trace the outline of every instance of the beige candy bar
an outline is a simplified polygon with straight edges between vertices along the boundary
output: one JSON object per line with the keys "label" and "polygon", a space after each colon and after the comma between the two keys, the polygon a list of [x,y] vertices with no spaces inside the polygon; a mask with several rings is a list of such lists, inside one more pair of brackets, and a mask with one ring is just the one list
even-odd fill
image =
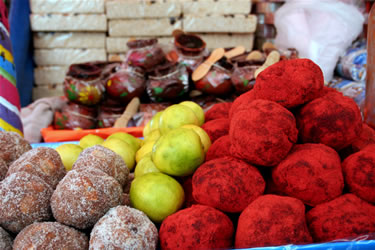
{"label": "beige candy bar", "polygon": [[163,18],[159,19],[143,19],[121,20],[109,20],[109,36],[114,37],[141,36],[170,36],[174,29],[181,29],[182,22],[175,18]]}
{"label": "beige candy bar", "polygon": [[206,45],[208,49],[213,49],[222,47],[223,48],[228,48],[235,47],[240,45],[245,46],[246,50],[250,51],[253,49],[254,39],[254,34],[250,33],[251,34],[241,33],[235,33],[233,34],[198,34],[206,43],[208,45]]}
{"label": "beige candy bar", "polygon": [[[129,40],[134,39],[145,39],[156,38],[154,37],[107,37],[106,39],[106,43],[107,53],[116,53],[127,52],[128,48],[126,44]],[[173,37],[155,37],[158,39],[158,43],[161,44],[167,44],[172,42],[173,41]]]}
{"label": "beige candy bar", "polygon": [[62,96],[64,95],[63,86],[63,84],[46,84],[48,85],[34,87],[32,90],[32,100],[34,101],[41,98],[45,97]]}
{"label": "beige candy bar", "polygon": [[104,4],[105,0],[30,0],[30,7],[32,13],[105,13],[105,6]]}
{"label": "beige candy bar", "polygon": [[55,84],[62,84],[64,81],[66,73],[68,69],[68,67],[60,66],[49,66],[45,67],[38,67],[34,68],[34,80],[36,85],[43,85],[52,83]]}
{"label": "beige candy bar", "polygon": [[34,31],[107,31],[107,20],[105,14],[30,14],[31,29]]}
{"label": "beige candy bar", "polygon": [[76,63],[81,63],[93,61],[106,61],[106,54],[105,49],[46,49],[38,49],[34,51],[34,57],[35,63],[39,66],[62,65],[68,65]]}
{"label": "beige candy bar", "polygon": [[58,33],[42,32],[38,32],[33,35],[34,48],[40,49],[51,48],[105,48],[105,41],[106,33],[92,33],[70,32]]}
{"label": "beige candy bar", "polygon": [[194,15],[220,14],[250,14],[251,10],[251,0],[217,0],[219,1],[211,0],[201,0],[199,1],[186,1],[182,3],[183,9],[183,14]]}
{"label": "beige candy bar", "polygon": [[188,32],[217,33],[231,32],[236,33],[253,33],[256,29],[256,25],[257,19],[255,15],[245,15],[223,16],[213,16],[215,15],[200,17],[198,16],[186,15],[183,22],[184,31]]}
{"label": "beige candy bar", "polygon": [[136,18],[147,18],[170,17],[175,17],[181,15],[181,4],[176,2],[146,2],[138,1],[118,0],[112,1],[106,1],[106,10],[107,18],[110,19]]}
{"label": "beige candy bar", "polygon": [[184,17],[183,23],[184,31],[186,32],[219,33],[227,32],[236,33],[253,33],[256,29],[257,19],[255,15],[245,15],[223,16],[218,16],[214,15],[208,16],[198,16],[188,15]]}

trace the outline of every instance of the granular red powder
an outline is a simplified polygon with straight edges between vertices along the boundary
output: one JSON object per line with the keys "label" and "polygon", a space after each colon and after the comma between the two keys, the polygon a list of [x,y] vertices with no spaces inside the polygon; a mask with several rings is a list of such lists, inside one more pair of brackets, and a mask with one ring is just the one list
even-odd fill
{"label": "granular red powder", "polygon": [[343,161],[342,165],[345,181],[350,191],[359,197],[366,201],[371,203],[375,203],[375,145],[369,145],[362,150],[350,156]]}
{"label": "granular red powder", "polygon": [[348,238],[370,233],[375,232],[375,207],[357,197],[353,194],[345,194],[329,202],[321,204],[310,210],[306,215],[307,222],[312,236],[316,242],[322,242]]}
{"label": "granular red powder", "polygon": [[248,105],[253,101],[255,100],[255,98],[254,91],[252,90],[249,91],[241,95],[235,99],[229,111],[229,119],[232,119],[233,115],[237,112],[242,110],[246,110]]}
{"label": "granular red powder", "polygon": [[219,138],[211,145],[206,154],[205,161],[209,161],[214,159],[223,157],[228,156],[230,156],[230,139],[229,135],[226,135]]}
{"label": "granular red powder", "polygon": [[342,149],[351,144],[360,134],[362,130],[362,119],[360,111],[354,100],[335,91],[327,93],[325,96],[316,99],[302,107],[296,114],[297,123],[300,137],[304,143],[321,143],[338,150]]}
{"label": "granular red powder", "polygon": [[254,167],[242,161],[229,157],[225,157],[209,161],[201,165],[196,171],[193,176],[192,187],[193,185],[193,198],[199,203],[213,207],[225,212],[229,212],[233,213],[240,212],[244,209],[256,198],[263,194],[265,187],[265,182],[259,171]]}
{"label": "granular red powder", "polygon": [[273,180],[279,190],[289,196],[299,199],[307,205],[314,206],[331,200],[341,195],[344,187],[344,180],[342,172],[340,158],[337,152],[331,148],[322,144],[302,144],[300,145],[295,145],[288,155],[278,166],[273,169],[272,174]]}
{"label": "granular red powder", "polygon": [[354,141],[352,144],[352,148],[354,152],[357,152],[369,145],[374,144],[375,144],[375,130],[373,129],[365,123],[363,123],[362,126],[362,130],[358,138],[354,140]]}
{"label": "granular red powder", "polygon": [[290,244],[299,244],[312,242],[312,239],[306,225],[305,214],[305,205],[299,200],[294,198],[274,195],[263,195],[258,198],[249,205],[241,214],[239,218],[238,223],[235,240],[235,248],[242,248],[272,246]]}
{"label": "granular red powder", "polygon": [[223,136],[228,135],[229,131],[229,119],[225,118],[220,118],[222,119],[217,119],[209,121],[203,124],[202,127],[206,132],[210,138],[212,143],[213,143],[219,138]]}
{"label": "granular red powder", "polygon": [[195,204],[199,204],[198,203],[193,197],[192,190],[192,176],[188,176],[183,182],[183,186],[182,184],[184,190],[185,198],[183,207],[187,208],[190,207]]}
{"label": "granular red powder", "polygon": [[319,66],[309,59],[294,59],[290,60],[283,60],[268,67],[257,76],[254,91],[256,99],[264,99],[276,102],[287,108],[293,108],[308,102],[320,96],[324,85],[324,81],[323,74]]}
{"label": "granular red powder", "polygon": [[212,106],[209,110],[205,112],[205,120],[206,122],[212,120],[224,118],[228,118],[229,116],[229,111],[232,105],[232,103],[230,102],[225,102],[223,103],[217,103]]}
{"label": "granular red powder", "polygon": [[296,122],[293,114],[281,105],[271,101],[265,100],[255,100],[248,105],[247,109],[235,113],[232,118],[230,128],[231,154],[235,157],[256,165],[267,166],[274,166],[284,159],[296,141],[298,132],[296,128]]}
{"label": "granular red powder", "polygon": [[233,224],[227,215],[211,207],[200,205],[193,205],[192,207],[181,210],[167,217],[162,223],[159,233],[160,244],[162,249],[169,249],[173,250],[180,249],[226,249],[231,248],[234,231]]}

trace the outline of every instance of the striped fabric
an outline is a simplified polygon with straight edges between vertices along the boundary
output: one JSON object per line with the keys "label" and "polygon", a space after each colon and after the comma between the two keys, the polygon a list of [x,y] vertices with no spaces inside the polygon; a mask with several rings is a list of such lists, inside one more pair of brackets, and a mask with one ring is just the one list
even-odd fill
{"label": "striped fabric", "polygon": [[6,7],[3,2],[0,0],[0,130],[5,131],[13,131],[23,135],[22,130],[22,125],[20,117],[20,103],[19,94],[16,85],[16,76],[14,63],[13,58],[11,51],[11,43],[8,30],[7,11]]}

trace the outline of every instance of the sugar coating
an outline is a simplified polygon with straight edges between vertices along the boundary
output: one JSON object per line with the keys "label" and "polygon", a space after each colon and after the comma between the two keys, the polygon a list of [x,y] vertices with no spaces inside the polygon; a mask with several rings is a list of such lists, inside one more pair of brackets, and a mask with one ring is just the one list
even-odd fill
{"label": "sugar coating", "polygon": [[100,170],[93,168],[88,168],[86,169],[72,170],[61,180],[53,194],[51,200],[51,206],[54,217],[58,222],[75,227],[79,229],[85,229],[91,227],[111,208],[121,204],[123,191],[119,183],[112,177]]}
{"label": "sugar coating", "polygon": [[0,131],[0,158],[1,158],[5,161],[8,166],[14,161],[20,157],[23,154],[28,151],[32,149],[31,145],[23,138],[17,133],[8,131],[4,132]]}
{"label": "sugar coating", "polygon": [[0,181],[4,179],[5,178],[8,171],[8,166],[4,160],[0,158]]}
{"label": "sugar coating", "polygon": [[235,99],[229,111],[229,119],[232,119],[233,115],[237,112],[242,110],[246,110],[249,104],[251,104],[252,101],[256,100],[254,90],[249,90],[251,91],[246,92]]}
{"label": "sugar coating", "polygon": [[49,205],[50,198],[54,190],[47,183],[37,176],[24,172],[16,172],[5,178],[0,184],[0,224],[6,229],[12,232],[16,233],[20,231],[25,227],[36,221],[40,221],[47,220],[51,217],[51,213]]}
{"label": "sugar coating", "polygon": [[12,239],[10,235],[2,228],[0,226],[0,249],[5,250],[12,250]]}
{"label": "sugar coating", "polygon": [[158,232],[156,227],[144,213],[136,209],[125,206],[119,206],[112,208],[97,222],[92,230],[90,237],[90,250],[101,249],[156,249],[158,240]]}
{"label": "sugar coating", "polygon": [[88,237],[84,233],[80,232],[75,229],[59,223],[57,222],[37,222],[30,225],[23,229],[17,236],[14,241],[13,248],[18,250],[39,249],[65,249],[84,250],[88,249]]}
{"label": "sugar coating", "polygon": [[96,168],[102,171],[116,179],[123,188],[127,183],[129,172],[128,168],[123,160],[120,155],[117,154],[113,151],[109,149],[99,145],[94,146],[86,149],[82,151],[77,160],[73,165],[73,169],[77,169]]}
{"label": "sugar coating", "polygon": [[10,165],[8,171],[7,175],[17,172],[23,171],[37,176],[44,180],[48,184],[54,189],[55,189],[60,180],[66,175],[66,171],[58,152],[54,149],[46,147],[38,147],[31,150],[25,153],[19,158]]}

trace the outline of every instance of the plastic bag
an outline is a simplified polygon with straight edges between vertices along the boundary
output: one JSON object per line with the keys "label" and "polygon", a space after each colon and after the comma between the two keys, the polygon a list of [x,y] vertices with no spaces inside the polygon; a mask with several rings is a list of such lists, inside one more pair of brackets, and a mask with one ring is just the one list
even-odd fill
{"label": "plastic bag", "polygon": [[322,69],[326,81],[332,80],[334,69],[339,57],[360,33],[361,33],[364,21],[364,17],[356,7],[336,0],[290,0],[281,7],[275,12],[275,25],[277,29],[277,35],[275,41],[276,46],[283,49],[292,47],[298,50],[301,58],[309,58],[319,65]]}

